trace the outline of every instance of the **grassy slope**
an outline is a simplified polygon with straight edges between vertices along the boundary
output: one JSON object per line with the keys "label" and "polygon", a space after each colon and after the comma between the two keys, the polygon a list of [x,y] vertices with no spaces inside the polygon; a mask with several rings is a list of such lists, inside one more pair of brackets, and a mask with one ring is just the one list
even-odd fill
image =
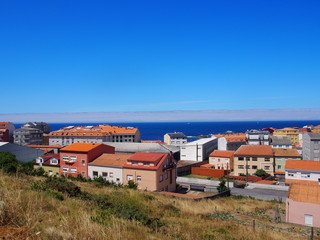
{"label": "grassy slope", "polygon": [[[139,239],[241,239],[306,239],[305,228],[287,224],[276,225],[270,221],[273,217],[273,209],[277,203],[244,198],[240,199],[234,198],[227,198],[210,201],[202,201],[198,202],[162,196],[155,193],[149,193],[126,189],[116,189],[109,187],[96,187],[91,183],[76,183],[81,189],[92,193],[112,196],[122,202],[129,201],[134,204],[138,203],[142,210],[154,218],[159,218],[166,224],[161,227],[150,228],[136,221],[118,217],[114,214],[109,214],[100,219],[101,210],[94,205],[87,201],[67,197],[62,201],[56,199],[46,192],[37,192],[30,189],[31,183],[39,179],[27,176],[21,177],[12,177],[0,173],[0,238],[7,237],[6,239]],[[252,230],[252,219],[256,219],[256,232]],[[208,218],[207,215],[216,212],[217,219]],[[99,219],[93,222],[92,218]],[[282,210],[285,205],[281,205]]]}

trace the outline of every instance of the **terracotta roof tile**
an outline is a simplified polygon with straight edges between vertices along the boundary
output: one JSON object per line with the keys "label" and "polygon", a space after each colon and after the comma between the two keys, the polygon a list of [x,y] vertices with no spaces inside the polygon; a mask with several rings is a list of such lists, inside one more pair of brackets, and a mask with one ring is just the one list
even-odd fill
{"label": "terracotta roof tile", "polygon": [[132,156],[132,154],[124,153],[117,153],[113,154],[103,154],[99,157],[97,158],[93,161],[88,164],[89,165],[109,166],[122,167],[126,164],[128,158]]}
{"label": "terracotta roof tile", "polygon": [[288,198],[294,200],[294,201],[311,203],[318,204],[320,204],[320,185],[315,185],[295,184],[291,184],[290,188],[289,189]]}
{"label": "terracotta roof tile", "polygon": [[272,147],[268,145],[241,145],[238,150],[233,154],[236,155],[245,155],[262,156],[273,156],[273,154]]}
{"label": "terracotta roof tile", "polygon": [[287,171],[287,169],[303,170],[307,170],[320,171],[320,161],[301,160],[288,160],[287,159],[285,167]]}
{"label": "terracotta roof tile", "polygon": [[129,158],[128,157],[128,161],[135,161],[152,162],[156,162],[158,161],[166,155],[168,154],[162,153],[154,153],[142,152],[138,152],[134,154]]}
{"label": "terracotta roof tile", "polygon": [[217,150],[213,151],[210,155],[210,157],[224,157],[229,158],[233,157],[234,153],[234,151],[226,151],[220,150]]}
{"label": "terracotta roof tile", "polygon": [[88,152],[93,149],[103,144],[100,143],[74,143],[70,145],[59,150],[62,152],[65,151],[85,152]]}
{"label": "terracotta roof tile", "polygon": [[278,148],[274,148],[273,150],[275,157],[301,157],[301,156],[297,150],[295,149]]}

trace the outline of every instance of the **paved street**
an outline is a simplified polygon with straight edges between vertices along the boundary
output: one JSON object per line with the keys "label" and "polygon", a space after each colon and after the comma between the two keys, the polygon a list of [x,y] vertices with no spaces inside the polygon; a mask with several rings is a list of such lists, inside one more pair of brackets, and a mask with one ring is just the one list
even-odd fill
{"label": "paved street", "polygon": [[288,192],[286,191],[273,190],[263,189],[253,188],[255,189],[247,189],[235,188],[231,188],[231,195],[238,195],[249,196],[253,197],[257,199],[264,200],[280,200],[283,202],[285,202],[287,195]]}

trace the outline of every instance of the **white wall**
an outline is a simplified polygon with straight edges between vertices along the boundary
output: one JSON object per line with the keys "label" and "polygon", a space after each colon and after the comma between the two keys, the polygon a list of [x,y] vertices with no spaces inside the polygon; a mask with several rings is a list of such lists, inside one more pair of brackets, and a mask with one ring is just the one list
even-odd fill
{"label": "white wall", "polygon": [[[92,178],[93,180],[93,171],[97,171],[98,172],[98,176],[102,176],[103,171],[104,172],[108,173],[108,176],[103,178],[109,181],[112,181],[116,183],[121,183],[122,185],[122,168],[116,167],[98,166],[93,166],[89,164],[88,167],[88,177]],[[112,173],[112,178],[110,174],[110,173]]]}
{"label": "white wall", "polygon": [[[315,181],[318,182],[318,180],[320,177],[320,173],[314,173],[298,172],[290,172],[286,171],[285,173],[285,177],[286,179],[301,180]],[[306,174],[309,174],[310,176],[311,177],[306,177]],[[293,174],[293,176],[289,176],[289,174]]]}

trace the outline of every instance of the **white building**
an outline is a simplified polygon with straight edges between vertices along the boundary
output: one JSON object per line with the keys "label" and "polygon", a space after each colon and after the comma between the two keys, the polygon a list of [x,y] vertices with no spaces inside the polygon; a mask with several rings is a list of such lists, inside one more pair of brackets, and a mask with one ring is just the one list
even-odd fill
{"label": "white building", "polygon": [[197,161],[197,162],[202,161],[208,158],[211,152],[212,152],[217,149],[218,145],[218,138],[216,137],[213,137],[209,138],[203,138],[186,144],[180,147],[181,150],[180,155],[180,160],[184,160]]}
{"label": "white building", "polygon": [[271,144],[272,148],[283,148],[287,149],[290,148],[290,149],[292,148],[292,144],[289,137],[285,136],[271,136]]}
{"label": "white building", "polygon": [[123,183],[123,166],[126,162],[128,158],[132,156],[132,154],[124,153],[116,153],[114,154],[103,154],[99,157],[93,161],[88,164],[88,177],[93,178],[102,176],[105,180],[121,184]]}
{"label": "white building", "polygon": [[285,182],[288,183],[297,183],[316,184],[320,184],[320,161],[298,160],[288,160],[286,161],[285,174]]}
{"label": "white building", "polygon": [[173,133],[168,133],[164,135],[164,142],[169,145],[180,146],[187,143],[187,136],[181,132],[175,132]]}
{"label": "white building", "polygon": [[270,145],[271,138],[270,137],[270,133],[269,131],[255,130],[251,130],[246,132],[247,142],[248,145]]}

